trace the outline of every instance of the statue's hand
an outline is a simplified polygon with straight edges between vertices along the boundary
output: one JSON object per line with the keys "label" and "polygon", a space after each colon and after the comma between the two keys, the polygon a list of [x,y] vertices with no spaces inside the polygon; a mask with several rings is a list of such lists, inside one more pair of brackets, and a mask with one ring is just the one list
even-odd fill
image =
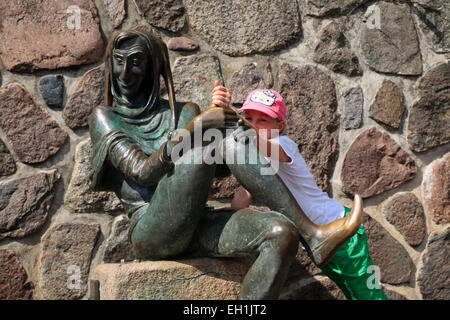
{"label": "statue's hand", "polygon": [[243,125],[239,127],[239,128],[232,132],[231,136],[233,137],[234,141],[239,142],[237,143],[247,144],[251,142],[256,143],[257,135],[257,134],[256,130],[247,126]]}
{"label": "statue's hand", "polygon": [[211,105],[201,113],[193,119],[190,122],[185,128],[189,133],[193,134],[195,130],[204,130],[212,128],[219,128],[217,129],[226,128],[237,128],[239,118],[234,110],[230,108],[222,108],[215,105]]}

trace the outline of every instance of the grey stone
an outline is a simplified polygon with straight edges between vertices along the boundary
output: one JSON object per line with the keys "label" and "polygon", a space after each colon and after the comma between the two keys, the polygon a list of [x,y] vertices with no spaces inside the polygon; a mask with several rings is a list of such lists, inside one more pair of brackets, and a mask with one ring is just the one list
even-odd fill
{"label": "grey stone", "polygon": [[31,164],[44,162],[51,156],[57,153],[64,145],[68,139],[68,133],[52,118],[51,118],[43,108],[35,103],[32,96],[18,83],[11,83],[4,87],[0,91],[0,126],[11,144],[20,161]]}
{"label": "grey stone", "polygon": [[407,140],[411,149],[416,152],[423,152],[433,148],[450,142],[450,65],[447,63],[442,63],[428,71],[416,82],[415,87],[418,98],[410,108],[408,117]]}
{"label": "grey stone", "polygon": [[229,86],[230,92],[232,96],[231,103],[234,104],[243,104],[248,94],[253,90],[258,89],[263,89],[267,87],[261,75],[258,71],[254,63],[250,63],[244,65],[236,72],[232,75]]}
{"label": "grey stone", "polygon": [[375,100],[372,104],[369,109],[369,117],[377,121],[385,124],[395,129],[399,128],[401,124],[404,112],[405,112],[406,108],[403,101],[403,93],[401,88],[391,81],[385,79],[383,82],[376,95]]}
{"label": "grey stone", "polygon": [[26,272],[16,255],[13,251],[5,249],[0,249],[0,300],[29,300],[33,299],[34,291],[34,284],[30,281]]}
{"label": "grey stone", "polygon": [[428,213],[436,224],[445,224],[450,222],[450,151],[441,158],[435,160],[425,168],[421,187],[423,200]]}
{"label": "grey stone", "polygon": [[62,75],[48,75],[41,78],[39,82],[39,88],[41,92],[43,98],[46,103],[49,107],[57,108],[61,108],[63,103],[64,84],[64,80]]}
{"label": "grey stone", "polygon": [[184,0],[191,27],[196,31],[210,44],[218,51],[231,56],[241,56],[256,53],[274,52],[287,47],[297,41],[301,35],[301,28],[300,13],[298,8],[297,1],[273,0],[246,0],[221,1]]}
{"label": "grey stone", "polygon": [[105,47],[99,28],[99,20],[96,7],[93,0],[17,0],[13,1],[1,0],[0,5],[0,52],[3,64],[7,70],[17,72],[33,72],[37,70],[48,69],[52,70],[67,67],[96,63],[103,57]]}
{"label": "grey stone", "polygon": [[6,182],[0,184],[0,240],[7,237],[12,238],[22,238],[31,234],[39,230],[46,221],[54,198],[56,185],[60,178],[59,174],[56,170],[50,173],[42,173],[29,177]]}
{"label": "grey stone", "polygon": [[427,246],[427,250],[422,259],[422,265],[419,271],[418,279],[418,283],[423,299],[430,300],[450,300],[450,263],[449,259],[450,255],[450,228],[448,227],[442,231],[432,233],[429,237]]}
{"label": "grey stone", "polygon": [[344,113],[343,126],[345,130],[353,129],[357,129],[362,126],[363,118],[363,113],[364,101],[363,92],[360,86],[357,87],[349,88],[345,90],[343,95],[345,100],[344,109]]}
{"label": "grey stone", "polygon": [[177,101],[189,102],[188,101],[198,104],[202,111],[211,105],[212,94],[212,90],[214,86],[214,81],[219,80],[223,85],[223,81],[219,59],[215,56],[207,54],[200,54],[191,56],[178,58],[175,62],[172,72]]}
{"label": "grey stone", "polygon": [[179,0],[167,0],[163,1],[157,0],[133,0],[136,6],[140,15],[145,18],[151,25],[160,28],[174,32],[178,32],[182,30],[186,22],[185,13],[185,9],[182,2]]}
{"label": "grey stone", "polygon": [[350,77],[363,75],[360,67],[358,58],[352,49],[350,43],[340,28],[338,24],[334,22],[331,22],[321,29],[318,36],[318,41],[314,51],[313,61],[324,65],[335,72],[344,74]]}
{"label": "grey stone", "polygon": [[187,259],[164,261],[145,261],[137,263],[103,264],[96,267],[92,277],[100,282],[100,298],[104,300],[221,300],[236,300],[239,295],[242,281],[250,266],[247,259],[223,259],[198,258],[194,259]]}
{"label": "grey stone", "polygon": [[14,174],[16,171],[16,165],[14,160],[10,152],[2,140],[0,138],[0,177],[2,176],[6,176]]}
{"label": "grey stone", "polygon": [[113,27],[115,28],[119,27],[122,23],[125,17],[126,13],[125,0],[103,0],[103,2],[106,8],[108,14],[110,18],[113,23]]}
{"label": "grey stone", "polygon": [[71,211],[79,213],[114,213],[122,210],[122,205],[114,192],[102,191],[94,191],[89,187],[91,170],[92,144],[90,139],[87,139],[80,142],[77,146],[75,152],[75,163],[71,179],[64,198],[64,204],[71,209]]}
{"label": "grey stone", "polygon": [[402,245],[397,241],[374,219],[367,215],[364,215],[363,222],[366,232],[370,255],[374,265],[380,267],[381,277],[380,282],[391,284],[409,283],[414,274],[415,268],[413,262]]}
{"label": "grey stone", "polygon": [[323,190],[328,192],[330,188],[330,182],[339,152],[338,148],[339,132],[339,117],[337,111],[337,101],[334,82],[329,76],[318,68],[308,65],[300,67],[296,67],[284,62],[280,67],[279,74],[279,92],[286,102],[287,106],[286,126],[285,133],[299,145],[299,149],[316,181],[317,185]]}
{"label": "grey stone", "polygon": [[411,246],[416,247],[420,245],[425,238],[426,232],[425,216],[423,206],[417,197],[412,193],[398,193],[388,200],[383,206],[383,213],[388,221],[395,226],[398,231],[403,235],[405,239]]}
{"label": "grey stone", "polygon": [[69,98],[63,112],[63,118],[67,125],[72,129],[87,127],[88,123],[88,118],[93,109],[98,105],[102,104],[104,96],[104,66],[99,66],[87,72],[78,83]]}
{"label": "grey stone", "polygon": [[106,241],[104,252],[103,261],[105,263],[117,263],[122,261],[132,261],[136,259],[134,252],[133,252],[131,243],[128,238],[128,232],[130,224],[129,218],[125,215],[121,215],[116,217],[114,221],[112,226],[112,230],[110,235]]}
{"label": "grey stone", "polygon": [[395,4],[381,1],[374,4],[368,8],[365,14],[361,28],[360,43],[361,58],[373,69],[378,72],[399,74],[400,75],[420,75],[422,72],[422,62],[417,33],[411,15],[411,10],[408,4]]}
{"label": "grey stone", "polygon": [[431,44],[432,49],[437,53],[446,53],[450,52],[450,2],[446,0],[433,0],[429,1],[423,0],[412,6],[412,11],[418,16],[419,26],[425,34],[425,41]]}
{"label": "grey stone", "polygon": [[354,10],[371,0],[306,0],[304,1],[300,1],[302,11],[309,15],[321,17],[333,16],[337,15],[350,14]]}
{"label": "grey stone", "polygon": [[68,222],[56,225],[47,230],[42,238],[41,245],[40,267],[39,272],[40,278],[39,285],[42,298],[48,300],[73,300],[83,298],[87,292],[87,287],[90,264],[95,245],[100,233],[100,226],[97,224],[93,224],[77,222]]}
{"label": "grey stone", "polygon": [[386,133],[379,131],[376,127],[372,127],[365,130],[358,136],[349,148],[344,159],[341,172],[342,190],[348,194],[359,194],[364,198],[371,197],[395,188],[405,183],[414,178],[417,172],[417,168],[414,160]]}

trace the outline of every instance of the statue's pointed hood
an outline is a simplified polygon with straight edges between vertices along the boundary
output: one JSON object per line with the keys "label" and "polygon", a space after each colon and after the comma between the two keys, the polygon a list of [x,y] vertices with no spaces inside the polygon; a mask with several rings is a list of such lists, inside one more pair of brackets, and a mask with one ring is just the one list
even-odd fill
{"label": "statue's pointed hood", "polygon": [[[167,47],[161,39],[155,35],[144,26],[139,26],[130,30],[120,32],[114,35],[108,44],[105,61],[105,88],[104,105],[110,107],[126,121],[132,122],[139,121],[139,119],[145,118],[160,104],[160,76],[162,75],[168,92],[169,102],[172,115],[172,128],[176,128],[176,105],[173,81],[171,72],[168,52]],[[121,96],[116,80],[113,75],[112,69],[113,61],[113,51],[118,45],[120,41],[129,38],[133,38],[137,36],[144,41],[150,56],[149,63],[151,63],[151,67],[147,68],[147,73],[144,81],[143,86],[148,86],[147,95],[147,103],[143,106],[138,107],[129,105],[124,97]]]}

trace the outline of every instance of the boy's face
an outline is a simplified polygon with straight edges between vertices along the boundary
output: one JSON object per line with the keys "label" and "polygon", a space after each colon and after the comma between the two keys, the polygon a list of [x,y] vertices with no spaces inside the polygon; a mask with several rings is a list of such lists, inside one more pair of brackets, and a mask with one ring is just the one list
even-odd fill
{"label": "boy's face", "polygon": [[271,117],[261,112],[253,110],[246,110],[244,115],[245,119],[251,123],[259,136],[261,134],[267,137],[267,139],[271,139],[271,130],[279,130],[279,133],[281,133],[285,125],[284,121],[279,120]]}

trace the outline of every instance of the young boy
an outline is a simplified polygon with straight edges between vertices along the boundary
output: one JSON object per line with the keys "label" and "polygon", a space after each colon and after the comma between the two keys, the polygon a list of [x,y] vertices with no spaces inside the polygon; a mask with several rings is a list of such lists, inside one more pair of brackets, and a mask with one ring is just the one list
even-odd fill
{"label": "young boy", "polygon": [[[318,225],[324,225],[347,215],[351,211],[335,200],[328,197],[327,193],[319,189],[303,158],[299,152],[297,144],[285,135],[271,137],[271,130],[278,130],[281,134],[285,127],[286,105],[282,97],[276,91],[267,89],[256,89],[249,94],[240,110],[245,111],[245,119],[253,128],[258,136],[258,150],[266,157],[279,161],[277,173],[310,220]],[[362,224],[357,233],[345,243],[340,248],[330,262],[322,268],[323,272],[336,283],[348,299],[355,300],[389,300],[380,288],[379,279],[373,280],[374,274],[367,269],[374,264],[370,258],[364,226]],[[228,108],[231,100],[230,91],[216,81],[213,91],[212,103],[219,107]],[[246,190],[241,185],[235,194],[231,205],[235,208],[244,208],[249,207],[252,201],[252,195]]]}

